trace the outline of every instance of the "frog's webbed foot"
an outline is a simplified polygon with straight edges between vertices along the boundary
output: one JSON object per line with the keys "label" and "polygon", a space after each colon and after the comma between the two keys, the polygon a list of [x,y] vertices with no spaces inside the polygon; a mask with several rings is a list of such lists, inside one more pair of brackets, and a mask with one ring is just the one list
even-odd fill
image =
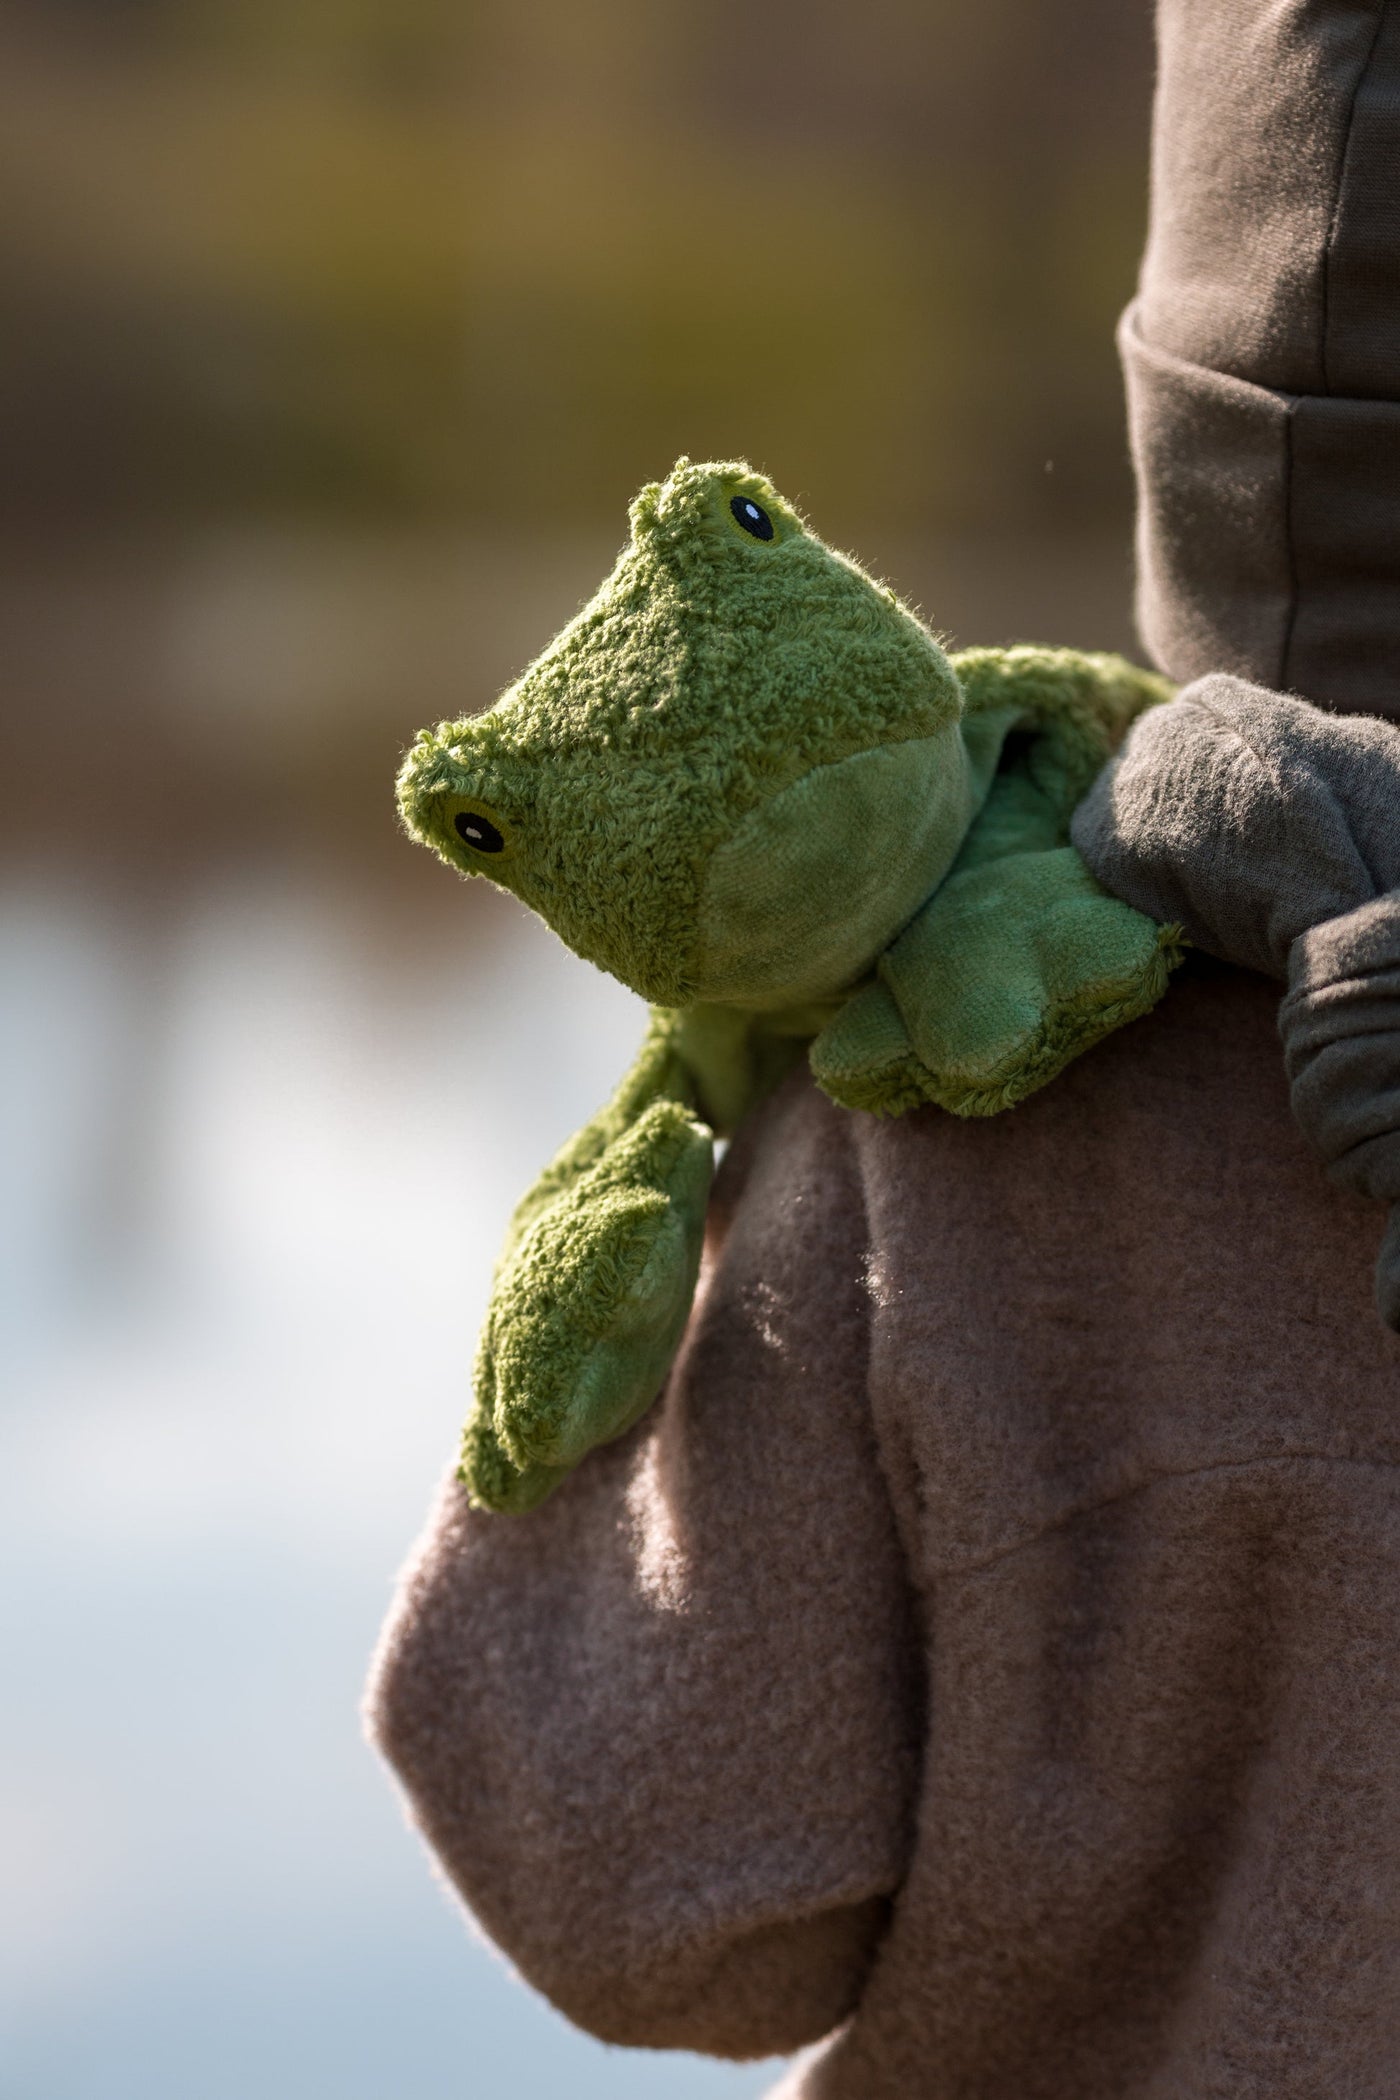
{"label": "frog's webbed foot", "polygon": [[917,1053],[893,995],[885,983],[876,980],[855,993],[811,1045],[809,1057],[814,1076],[825,1092],[841,1106],[885,1116],[896,1117],[934,1098],[931,1088],[932,1076]]}
{"label": "frog's webbed foot", "polygon": [[496,1430],[494,1412],[482,1381],[482,1363],[479,1355],[474,1404],[463,1431],[458,1471],[475,1505],[501,1514],[523,1514],[539,1505],[566,1476],[569,1469],[532,1463],[517,1467],[507,1453]]}
{"label": "frog's webbed foot", "polygon": [[655,1100],[550,1206],[535,1216],[511,1248],[498,1272],[478,1354],[473,1413],[464,1435],[461,1470],[474,1500],[488,1508],[511,1511],[532,1508],[592,1447],[621,1435],[647,1410],[663,1383],[688,1315],[698,1270],[712,1163],[711,1134],[677,1100]]}
{"label": "frog's webbed foot", "polygon": [[1179,929],[1161,927],[1103,891],[1071,847],[1007,855],[952,875],[881,960],[879,980],[856,995],[812,1047],[812,1066],[820,1085],[842,1104],[896,1115],[926,1099],[964,1117],[989,1115],[1014,1105],[1045,1084],[1100,1038],[1149,1010],[1162,995],[1180,951]]}

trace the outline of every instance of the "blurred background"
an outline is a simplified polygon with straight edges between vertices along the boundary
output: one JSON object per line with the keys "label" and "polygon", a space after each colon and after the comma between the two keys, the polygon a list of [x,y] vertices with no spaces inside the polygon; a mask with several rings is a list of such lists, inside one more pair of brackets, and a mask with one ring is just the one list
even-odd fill
{"label": "blurred background", "polygon": [[[513,1979],[440,1890],[357,1726],[357,1695],[391,1585],[454,1443],[492,1255],[513,1197],[617,1077],[640,1031],[639,1006],[484,885],[464,886],[395,833],[390,788],[398,754],[420,723],[487,704],[592,590],[624,535],[627,498],[677,456],[746,456],[954,638],[1128,646],[1130,490],[1111,332],[1142,238],[1151,60],[1148,0],[765,0],[9,0],[0,14],[0,710],[0,1156],[4,1376],[0,1610],[0,2090],[8,2100],[423,2100],[758,2093],[773,2070],[616,2055],[572,2034]],[[445,1357],[425,1382],[399,1353],[430,1305]]]}

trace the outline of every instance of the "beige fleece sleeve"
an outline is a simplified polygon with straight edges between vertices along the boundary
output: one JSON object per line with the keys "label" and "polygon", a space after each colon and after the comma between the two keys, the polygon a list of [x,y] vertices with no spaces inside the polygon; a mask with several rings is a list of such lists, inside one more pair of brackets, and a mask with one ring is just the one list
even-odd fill
{"label": "beige fleece sleeve", "polygon": [[665,1399],[632,1434],[591,1456],[547,1505],[523,1518],[475,1513],[455,1484],[445,1490],[387,1628],[371,1691],[371,1730],[404,1786],[412,1815],[466,1904],[529,1980],[575,2021],[606,2040],[742,2057],[787,2052],[828,2032],[855,2005],[907,1858],[923,1711],[909,1589],[869,1425],[864,1220],[850,1147],[816,1144],[791,1087],[767,1107],[727,1161],[717,1185],[702,1292]]}

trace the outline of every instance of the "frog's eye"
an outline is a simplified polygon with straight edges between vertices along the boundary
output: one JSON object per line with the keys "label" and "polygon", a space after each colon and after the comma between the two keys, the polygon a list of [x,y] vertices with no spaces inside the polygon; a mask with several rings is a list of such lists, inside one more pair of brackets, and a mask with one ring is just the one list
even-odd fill
{"label": "frog's eye", "polygon": [[774,538],[774,524],[767,512],[749,496],[735,495],[730,503],[731,514],[742,529],[757,539],[767,542]]}
{"label": "frog's eye", "polygon": [[480,811],[462,810],[454,817],[454,828],[465,844],[482,853],[495,854],[503,851],[506,841],[498,827]]}

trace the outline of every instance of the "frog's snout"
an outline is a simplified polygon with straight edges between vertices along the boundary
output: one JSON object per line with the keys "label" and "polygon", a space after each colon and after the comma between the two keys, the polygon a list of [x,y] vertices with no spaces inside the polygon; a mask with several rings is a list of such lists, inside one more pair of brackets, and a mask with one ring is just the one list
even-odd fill
{"label": "frog's snout", "polygon": [[443,733],[422,737],[404,764],[399,781],[399,807],[408,832],[464,872],[497,874],[514,856],[523,832],[519,813],[490,776],[491,768],[471,762],[478,754],[467,752],[460,730],[449,742]]}

